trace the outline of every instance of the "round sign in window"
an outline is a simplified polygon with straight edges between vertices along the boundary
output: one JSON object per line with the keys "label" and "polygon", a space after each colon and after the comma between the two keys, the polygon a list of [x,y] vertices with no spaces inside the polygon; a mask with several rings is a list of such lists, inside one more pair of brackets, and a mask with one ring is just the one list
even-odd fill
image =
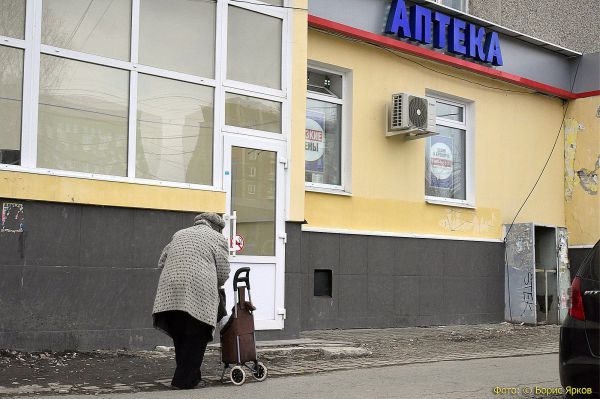
{"label": "round sign in window", "polygon": [[319,160],[323,156],[324,152],[324,131],[320,124],[316,121],[312,119],[307,118],[306,122],[305,141],[305,159],[307,162],[311,162]]}
{"label": "round sign in window", "polygon": [[453,169],[453,157],[451,148],[446,143],[438,142],[431,146],[430,153],[430,170],[432,175],[441,180],[447,179],[452,175]]}

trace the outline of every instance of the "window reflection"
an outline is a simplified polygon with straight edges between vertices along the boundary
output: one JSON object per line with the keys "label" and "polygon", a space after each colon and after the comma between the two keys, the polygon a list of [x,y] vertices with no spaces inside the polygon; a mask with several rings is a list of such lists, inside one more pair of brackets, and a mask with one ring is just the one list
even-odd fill
{"label": "window reflection", "polygon": [[229,6],[228,35],[228,48],[227,77],[230,79],[277,89],[281,89],[282,41],[282,19],[261,14],[236,7]]}
{"label": "window reflection", "polygon": [[213,89],[209,87],[145,75],[139,75],[137,131],[136,177],[149,179],[210,185],[212,181],[213,137]]}
{"label": "window reflection", "polygon": [[244,248],[238,255],[275,256],[275,218],[276,200],[275,196],[276,180],[276,152],[236,147],[232,147],[232,209],[237,211],[237,233],[244,238]]}
{"label": "window reflection", "polygon": [[232,126],[236,126],[250,129],[259,130],[276,133],[281,133],[281,103],[242,95],[238,94],[226,93],[225,102],[225,124]]}
{"label": "window reflection", "polygon": [[139,61],[143,64],[169,70],[207,77],[214,77],[215,40],[216,30],[216,2],[201,0],[142,0],[140,7],[140,46]]}
{"label": "window reflection", "polygon": [[70,0],[43,0],[42,27],[42,43],[67,49],[126,61],[130,59],[131,4],[131,0],[96,0],[92,1]]}
{"label": "window reflection", "polygon": [[40,84],[38,134],[38,167],[119,176],[125,176],[127,171],[128,92],[129,84],[129,72],[120,70],[46,55],[42,55],[40,67]]}
{"label": "window reflection", "polygon": [[25,0],[0,0],[0,35],[20,39],[24,39],[25,21]]}

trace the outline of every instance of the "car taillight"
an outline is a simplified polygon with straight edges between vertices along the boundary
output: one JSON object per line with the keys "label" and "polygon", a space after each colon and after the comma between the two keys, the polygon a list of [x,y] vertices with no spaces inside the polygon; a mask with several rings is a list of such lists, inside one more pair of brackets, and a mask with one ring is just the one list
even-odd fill
{"label": "car taillight", "polygon": [[580,320],[585,320],[585,316],[582,297],[581,292],[581,281],[579,277],[575,277],[572,283],[571,288],[571,305],[569,311],[569,315],[573,318]]}

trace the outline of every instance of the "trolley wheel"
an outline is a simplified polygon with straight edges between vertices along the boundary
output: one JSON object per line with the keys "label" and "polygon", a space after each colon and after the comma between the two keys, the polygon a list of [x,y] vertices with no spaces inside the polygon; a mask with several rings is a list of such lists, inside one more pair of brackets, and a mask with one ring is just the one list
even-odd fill
{"label": "trolley wheel", "polygon": [[233,384],[238,386],[243,384],[245,381],[246,376],[244,371],[242,367],[238,365],[232,368],[230,372],[230,379]]}
{"label": "trolley wheel", "polygon": [[256,380],[260,382],[260,381],[264,381],[267,377],[268,371],[267,367],[261,362],[257,362],[255,366],[252,370],[253,375]]}

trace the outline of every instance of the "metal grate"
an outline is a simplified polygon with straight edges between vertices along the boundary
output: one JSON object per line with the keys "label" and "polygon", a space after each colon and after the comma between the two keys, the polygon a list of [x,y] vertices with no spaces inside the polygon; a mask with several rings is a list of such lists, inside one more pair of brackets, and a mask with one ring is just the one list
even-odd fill
{"label": "metal grate", "polygon": [[403,127],[402,120],[402,94],[394,94],[392,97],[392,102],[391,125],[391,129],[400,129]]}

